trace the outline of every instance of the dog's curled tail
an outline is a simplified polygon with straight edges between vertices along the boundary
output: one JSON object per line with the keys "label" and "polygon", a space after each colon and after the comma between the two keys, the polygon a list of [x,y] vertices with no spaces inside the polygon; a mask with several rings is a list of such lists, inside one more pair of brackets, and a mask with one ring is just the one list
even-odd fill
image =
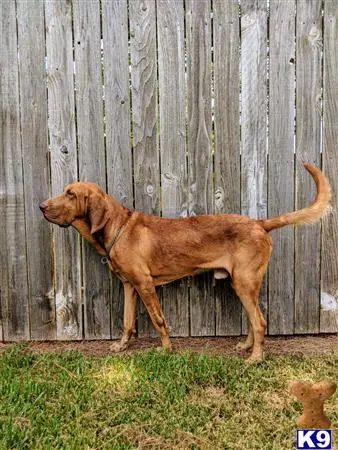
{"label": "dog's curled tail", "polygon": [[312,223],[320,218],[328,211],[331,198],[331,190],[329,182],[319,168],[309,163],[303,163],[306,169],[314,179],[317,189],[317,194],[315,199],[312,204],[305,208],[294,212],[284,214],[279,216],[264,220],[259,220],[260,225],[268,232],[274,229],[286,226],[286,225],[297,224]]}

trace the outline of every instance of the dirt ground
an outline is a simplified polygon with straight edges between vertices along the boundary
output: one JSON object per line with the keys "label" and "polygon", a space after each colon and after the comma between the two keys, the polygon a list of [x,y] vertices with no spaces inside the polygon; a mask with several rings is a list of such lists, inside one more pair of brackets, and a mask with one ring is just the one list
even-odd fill
{"label": "dirt ground", "polygon": [[[265,343],[265,351],[275,355],[295,354],[319,356],[334,350],[338,352],[338,335],[330,335],[275,337],[267,337]],[[240,354],[235,349],[235,344],[244,338],[235,337],[233,338],[226,337],[222,338],[218,337],[214,337],[190,338],[172,338],[174,351],[189,350],[206,354],[217,355],[233,355]],[[109,348],[112,342],[107,340],[99,340],[97,341],[35,341],[28,343],[28,348],[34,351],[52,351],[59,352],[65,350],[76,350],[88,355],[107,355],[111,353]],[[159,339],[153,338],[138,338],[131,341],[130,347],[126,353],[132,353],[151,348],[157,348],[160,344]],[[0,351],[10,347],[14,343],[0,343]]]}

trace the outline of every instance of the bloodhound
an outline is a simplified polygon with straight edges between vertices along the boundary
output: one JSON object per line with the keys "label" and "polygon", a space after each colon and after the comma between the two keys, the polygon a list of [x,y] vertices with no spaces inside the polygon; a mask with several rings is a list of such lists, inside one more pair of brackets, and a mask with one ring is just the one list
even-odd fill
{"label": "bloodhound", "polygon": [[112,351],[121,351],[125,350],[132,335],[135,331],[137,293],[144,303],[154,326],[160,335],[163,347],[171,351],[171,343],[165,318],[161,310],[155,287],[185,277],[194,275],[212,269],[216,278],[224,278],[229,274],[233,286],[248,315],[250,325],[247,339],[242,343],[238,344],[238,348],[245,350],[252,349],[248,362],[258,362],[263,360],[263,347],[266,324],[259,306],[259,293],[272,251],[272,240],[268,233],[274,229],[293,224],[309,223],[317,220],[324,215],[328,208],[331,195],[329,182],[319,169],[306,162],[305,167],[315,181],[317,188],[316,198],[310,206],[300,210],[264,220],[257,220],[235,214],[204,215],[184,218],[169,219],[130,211],[111,196],[105,193],[97,184],[90,182],[78,182],[68,185],[61,195],[47,200],[40,204],[40,208],[47,220],[62,227],[72,226],[97,249],[100,254],[107,256],[110,269],[120,278],[124,287],[124,331],[121,341],[112,345]]}

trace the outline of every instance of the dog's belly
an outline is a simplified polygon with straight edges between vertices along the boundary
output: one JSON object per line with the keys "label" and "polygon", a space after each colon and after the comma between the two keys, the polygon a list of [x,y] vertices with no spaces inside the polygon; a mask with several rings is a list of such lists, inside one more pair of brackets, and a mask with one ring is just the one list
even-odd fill
{"label": "dog's belly", "polygon": [[[213,269],[199,269],[201,268],[193,270],[191,272],[184,274],[178,274],[156,275],[152,277],[156,286],[161,285],[167,284],[176,280],[184,278],[188,276],[194,276],[202,273],[207,272]],[[228,273],[226,270],[222,269],[214,269],[214,273],[214,278],[217,279],[224,279],[228,277]]]}
{"label": "dog's belly", "polygon": [[194,271],[189,272],[191,273],[179,274],[164,274],[152,276],[155,286],[167,284],[176,280],[184,278],[189,276],[193,276],[206,271],[207,270],[198,270]]}

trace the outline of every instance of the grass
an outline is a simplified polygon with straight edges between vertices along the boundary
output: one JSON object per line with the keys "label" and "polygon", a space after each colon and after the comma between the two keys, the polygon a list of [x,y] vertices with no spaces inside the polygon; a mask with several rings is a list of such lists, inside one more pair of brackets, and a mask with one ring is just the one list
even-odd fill
{"label": "grass", "polygon": [[[268,355],[263,364],[247,367],[239,357],[214,357],[187,352],[169,355],[155,350],[121,356],[89,357],[76,352],[52,353],[33,353],[24,346],[18,345],[0,354],[0,449],[154,449],[197,449],[286,450],[295,448],[295,421],[301,410],[300,404],[291,398],[287,391],[287,383],[293,379],[303,379],[315,381],[326,379],[337,380],[338,366],[338,353],[317,357],[305,357],[294,355],[280,357]],[[326,411],[334,424],[333,429],[337,433],[338,410],[337,405],[338,393],[326,404]]]}

